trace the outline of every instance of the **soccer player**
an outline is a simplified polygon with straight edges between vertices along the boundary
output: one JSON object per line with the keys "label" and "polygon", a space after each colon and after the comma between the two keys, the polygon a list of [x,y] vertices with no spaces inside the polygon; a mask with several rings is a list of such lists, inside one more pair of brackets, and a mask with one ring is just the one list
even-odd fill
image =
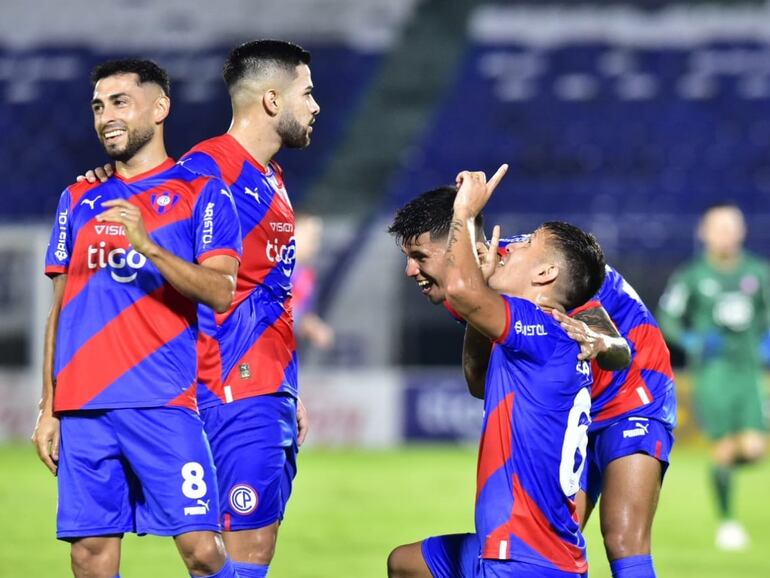
{"label": "soccer player", "polygon": [[[654,576],[651,554],[651,529],[663,475],[668,463],[676,417],[676,400],[668,350],[654,318],[633,289],[618,272],[608,266],[605,280],[599,292],[585,305],[571,312],[569,317],[558,312],[553,313],[571,337],[580,343],[582,359],[596,357],[588,451],[589,455],[577,501],[579,518],[583,528],[601,494],[602,499],[600,516],[606,552],[615,576]],[[456,191],[450,186],[425,193],[399,210],[390,229],[407,255],[406,275],[414,278],[432,303],[442,303],[445,298],[444,279],[446,272],[442,260],[451,217],[451,204]],[[464,370],[471,394],[484,398],[484,384],[491,347],[490,341],[469,326],[466,330],[463,354]],[[632,360],[622,358],[626,341],[632,345]],[[505,240],[512,248],[527,236]],[[500,249],[503,259],[508,252],[506,247]],[[483,235],[478,221],[477,236]],[[487,261],[492,261],[494,256],[486,253]]]}
{"label": "soccer player", "polygon": [[259,40],[240,45],[230,53],[224,67],[224,77],[232,101],[233,117],[229,132],[196,145],[179,162],[193,172],[222,178],[232,190],[244,237],[244,258],[238,273],[236,293],[231,307],[223,315],[202,309],[202,338],[199,345],[200,360],[198,401],[217,467],[225,544],[242,578],[265,577],[274,554],[279,525],[283,517],[296,471],[296,457],[302,434],[298,432],[297,361],[291,297],[291,279],[296,257],[295,218],[278,164],[272,159],[282,147],[303,148],[309,145],[315,119],[321,109],[313,97],[309,53],[297,45],[285,41]]}
{"label": "soccer player", "polygon": [[[464,577],[468,576],[555,577],[584,576],[587,571],[584,541],[574,515],[576,494],[585,457],[590,407],[591,370],[588,363],[578,359],[580,350],[550,313],[553,309],[564,311],[581,305],[597,291],[604,278],[604,258],[594,238],[567,223],[549,222],[538,228],[526,243],[517,244],[503,266],[481,269],[476,261],[472,224],[506,170],[504,165],[487,184],[484,173],[461,172],[458,176],[459,189],[454,202],[454,211],[445,253],[444,290],[452,308],[480,333],[495,341],[487,373],[484,402],[485,410],[477,471],[476,534],[440,536],[397,548],[388,559],[389,576]],[[493,245],[500,233],[496,226]]]}
{"label": "soccer player", "polygon": [[221,181],[196,175],[167,158],[162,128],[170,109],[168,74],[150,61],[128,59],[106,62],[93,71],[94,94],[91,104],[96,132],[108,155],[115,160],[117,175],[106,184],[73,184],[62,193],[46,258],[46,274],[53,278],[54,298],[46,329],[42,407],[33,437],[40,458],[58,478],[59,498],[57,537],[70,542],[73,573],[78,578],[110,578],[118,575],[121,539],[125,531],[173,536],[191,576],[236,577],[219,535],[218,498],[214,467],[200,417],[195,410],[197,302],[224,313],[232,301],[241,249],[240,229],[231,196]]}
{"label": "soccer player", "polygon": [[[308,146],[319,107],[313,97],[309,53],[293,43],[275,40],[259,40],[242,44],[230,53],[224,67],[224,79],[231,97],[233,116],[229,132],[197,144],[178,162],[196,173],[222,178],[230,187],[237,207],[245,245],[232,307],[221,316],[201,307],[201,324],[198,402],[217,466],[225,544],[242,577],[266,577],[275,550],[278,530],[296,473],[296,454],[309,428],[305,410],[297,394],[297,365],[291,294],[291,279],[296,260],[295,219],[278,164],[272,159],[282,147],[301,148]],[[109,164],[86,174],[88,182],[107,181],[113,169]]]}
{"label": "soccer player", "polygon": [[749,538],[743,526],[734,520],[732,506],[732,477],[736,466],[757,461],[765,453],[767,420],[763,412],[763,361],[768,362],[768,317],[770,313],[770,274],[768,263],[744,251],[743,246],[746,230],[743,214],[737,206],[730,204],[712,206],[704,213],[697,232],[704,246],[704,255],[680,268],[672,277],[661,300],[659,316],[666,338],[684,349],[695,380],[694,400],[700,425],[712,442],[712,478],[720,521],[716,536],[717,548],[737,551],[748,546]]}
{"label": "soccer player", "polygon": [[324,224],[321,217],[307,213],[297,213],[296,218],[296,226],[295,235],[297,250],[296,266],[293,276],[293,301],[296,333],[299,338],[321,350],[328,351],[333,347],[335,338],[334,329],[321,318],[315,311],[316,277],[315,260],[322,247],[321,240]]}

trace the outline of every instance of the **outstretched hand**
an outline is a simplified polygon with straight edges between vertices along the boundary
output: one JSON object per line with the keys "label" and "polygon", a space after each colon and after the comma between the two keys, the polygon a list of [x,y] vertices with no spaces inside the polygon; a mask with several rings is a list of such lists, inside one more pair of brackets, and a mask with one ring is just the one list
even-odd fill
{"label": "outstretched hand", "polygon": [[508,165],[503,163],[488,182],[485,173],[480,171],[462,171],[457,175],[456,180],[458,188],[458,193],[455,199],[454,206],[455,211],[461,210],[466,211],[474,217],[480,213],[488,201],[493,192],[508,170]]}

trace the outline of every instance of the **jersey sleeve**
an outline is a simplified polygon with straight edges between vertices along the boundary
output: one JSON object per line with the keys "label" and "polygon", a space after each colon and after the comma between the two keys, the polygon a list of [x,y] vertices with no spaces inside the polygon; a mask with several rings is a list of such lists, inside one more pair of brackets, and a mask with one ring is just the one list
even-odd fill
{"label": "jersey sleeve", "polygon": [[46,253],[45,264],[45,274],[50,278],[68,271],[73,243],[71,223],[71,194],[69,189],[65,189],[60,196],[55,219]]}
{"label": "jersey sleeve", "polygon": [[218,179],[222,178],[221,170],[216,162],[209,154],[199,151],[194,151],[186,154],[177,162],[186,169],[198,175],[209,176]]}
{"label": "jersey sleeve", "polygon": [[206,184],[197,199],[194,211],[195,253],[197,262],[201,263],[208,258],[218,255],[230,255],[240,260],[242,252],[242,242],[240,225],[232,194],[222,181],[215,179],[210,179]]}
{"label": "jersey sleeve", "polygon": [[531,302],[523,299],[506,296],[500,296],[504,300],[506,315],[506,321],[504,330],[500,337],[496,340],[498,344],[511,351],[537,362],[544,362],[550,358],[555,348],[556,339],[548,333],[554,331],[554,325],[548,322],[546,314]]}

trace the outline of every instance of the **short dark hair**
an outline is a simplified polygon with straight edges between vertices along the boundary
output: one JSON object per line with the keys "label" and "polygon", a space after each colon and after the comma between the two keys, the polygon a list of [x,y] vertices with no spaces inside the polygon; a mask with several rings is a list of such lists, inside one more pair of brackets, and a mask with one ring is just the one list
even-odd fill
{"label": "short dark hair", "polygon": [[[407,242],[412,241],[424,233],[429,232],[431,239],[440,239],[448,236],[453,218],[453,206],[458,190],[456,186],[447,185],[423,193],[399,209],[387,231],[394,236],[396,243],[400,246]],[[483,231],[483,217],[480,213],[475,219],[476,228],[478,233]]]}
{"label": "short dark hair", "polygon": [[146,83],[153,83],[159,86],[163,91],[166,96],[170,96],[170,79],[168,73],[153,61],[142,59],[124,58],[111,60],[98,65],[91,71],[91,83],[95,86],[98,81],[104,78],[120,74],[135,74],[138,76],[140,85]]}
{"label": "short dark hair", "polygon": [[301,64],[309,65],[311,60],[310,52],[295,44],[287,41],[277,40],[256,40],[242,44],[231,51],[226,60],[223,69],[223,77],[229,91],[246,76],[259,76],[265,73],[269,67],[276,67],[285,71],[293,76],[296,75],[296,67]]}
{"label": "short dark hair", "polygon": [[606,264],[602,249],[594,236],[569,223],[554,221],[543,223],[539,228],[548,232],[550,236],[549,242],[561,253],[568,269],[567,274],[569,281],[566,292],[564,306],[568,310],[582,305],[598,292],[604,280],[606,272]]}

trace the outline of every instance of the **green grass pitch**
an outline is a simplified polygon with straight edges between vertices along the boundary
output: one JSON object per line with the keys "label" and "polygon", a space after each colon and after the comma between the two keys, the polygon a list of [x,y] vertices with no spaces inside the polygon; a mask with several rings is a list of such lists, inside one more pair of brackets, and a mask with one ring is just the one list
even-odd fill
{"label": "green grass pitch", "polygon": [[[474,449],[443,447],[416,447],[382,452],[305,450],[300,457],[300,473],[281,533],[276,558],[270,570],[270,578],[367,578],[385,576],[385,560],[391,547],[437,534],[472,530],[475,459]],[[704,449],[677,447],[664,487],[654,529],[654,556],[660,578],[770,578],[770,462],[741,471],[737,479],[737,512],[752,536],[752,547],[745,553],[721,553],[712,548],[715,520],[707,482],[707,457]],[[0,447],[0,509],[4,534],[0,543],[0,578],[57,578],[70,576],[67,545],[54,539],[56,497],[55,482],[35,457],[31,444]],[[170,578],[187,576],[170,539],[129,537],[125,540],[121,575],[125,578]],[[592,578],[610,577],[599,534],[598,517],[590,522],[587,534]]]}

